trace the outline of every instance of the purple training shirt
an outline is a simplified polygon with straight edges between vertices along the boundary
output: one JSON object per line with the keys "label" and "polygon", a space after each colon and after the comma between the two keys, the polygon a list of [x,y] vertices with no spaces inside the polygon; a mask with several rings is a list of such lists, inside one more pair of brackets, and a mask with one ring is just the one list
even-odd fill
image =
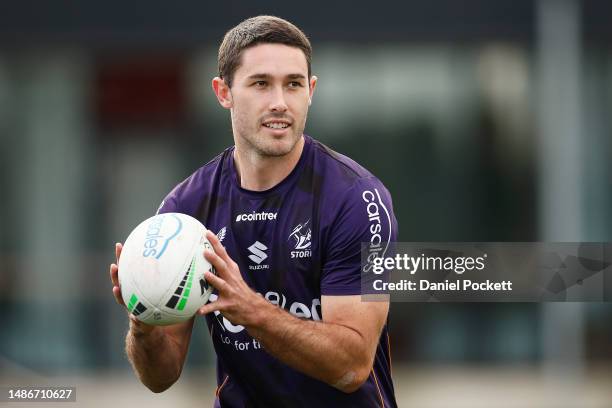
{"label": "purple training shirt", "polygon": [[[351,159],[335,152],[319,142],[305,135],[304,149],[297,165],[287,178],[271,189],[259,192],[246,190],[240,187],[233,161],[233,147],[227,149],[174,188],[163,201],[159,213],[178,212],[193,216],[218,235],[229,254],[239,266],[243,277],[248,285],[272,303],[300,318],[322,320],[320,295],[360,295],[361,242],[384,243],[396,241],[397,225],[389,192],[379,180]],[[205,316],[217,355],[217,395],[214,407],[396,407],[391,372],[389,337],[386,324],[380,338],[372,370],[366,382],[354,393],[346,394],[320,381],[296,371],[269,354],[260,345],[242,326],[234,325],[218,312]]]}

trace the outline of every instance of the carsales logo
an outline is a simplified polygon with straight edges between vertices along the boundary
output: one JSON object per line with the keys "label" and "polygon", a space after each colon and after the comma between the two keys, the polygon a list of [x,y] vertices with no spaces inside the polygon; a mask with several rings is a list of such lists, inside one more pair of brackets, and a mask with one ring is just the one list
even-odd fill
{"label": "carsales logo", "polygon": [[[363,272],[368,272],[372,269],[375,259],[383,256],[389,245],[391,237],[391,221],[390,214],[383,202],[377,189],[372,190],[374,191],[366,190],[362,193],[362,198],[366,205],[366,212],[369,224],[369,239],[367,261],[363,268]],[[388,225],[389,231],[383,231],[383,223]]]}

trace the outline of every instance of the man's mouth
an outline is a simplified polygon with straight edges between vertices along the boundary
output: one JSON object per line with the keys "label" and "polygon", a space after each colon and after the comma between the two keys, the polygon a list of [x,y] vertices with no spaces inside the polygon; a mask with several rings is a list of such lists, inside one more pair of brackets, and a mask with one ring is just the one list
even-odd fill
{"label": "man's mouth", "polygon": [[268,121],[263,123],[263,127],[264,126],[271,129],[283,129],[287,128],[292,125],[288,122],[284,121]]}
{"label": "man's mouth", "polygon": [[288,127],[289,125],[286,123],[269,123],[263,125],[266,126],[266,127],[274,129],[283,129]]}

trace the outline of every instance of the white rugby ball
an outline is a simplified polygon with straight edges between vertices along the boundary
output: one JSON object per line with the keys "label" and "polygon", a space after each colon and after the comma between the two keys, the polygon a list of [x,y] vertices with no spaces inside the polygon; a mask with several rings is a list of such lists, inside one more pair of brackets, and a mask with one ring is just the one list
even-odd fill
{"label": "white rugby ball", "polygon": [[120,258],[118,275],[123,299],[130,313],[142,322],[153,325],[170,325],[188,320],[206,303],[213,289],[204,278],[205,271],[215,272],[211,264],[203,257],[204,248],[213,249],[205,236],[206,229],[196,218],[180,213],[166,213],[153,216],[139,224],[130,234],[124,244]]}

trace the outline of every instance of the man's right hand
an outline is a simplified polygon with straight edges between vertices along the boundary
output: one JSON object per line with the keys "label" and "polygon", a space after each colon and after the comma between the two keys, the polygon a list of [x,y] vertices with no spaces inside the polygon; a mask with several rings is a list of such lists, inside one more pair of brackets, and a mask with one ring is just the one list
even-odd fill
{"label": "man's right hand", "polygon": [[[118,265],[122,249],[122,243],[116,243],[115,246],[116,263],[111,263],[110,268],[110,275],[113,286],[112,291],[116,301],[120,305],[125,306],[122,296],[118,276]],[[156,327],[143,323],[130,313],[127,314],[130,320],[130,328],[136,335],[149,333]]]}
{"label": "man's right hand", "polygon": [[[155,392],[162,392],[176,382],[180,376],[188,350],[195,318],[192,318],[185,322],[167,326],[154,326],[142,322],[129,312],[130,328],[126,336],[126,353],[130,362],[141,381],[150,389]],[[113,287],[112,291],[116,301],[120,305],[127,311],[121,292],[118,276],[118,265],[122,250],[122,244],[118,242],[115,246],[116,263],[110,264],[110,276]]]}

